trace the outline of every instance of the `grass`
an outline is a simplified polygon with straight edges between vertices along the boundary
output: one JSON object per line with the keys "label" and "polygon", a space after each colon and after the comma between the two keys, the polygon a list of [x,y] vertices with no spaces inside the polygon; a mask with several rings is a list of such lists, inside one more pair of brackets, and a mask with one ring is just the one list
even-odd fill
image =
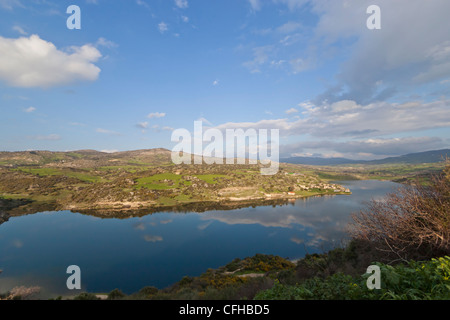
{"label": "grass", "polygon": [[151,164],[146,162],[145,162],[134,159],[131,159],[127,161],[130,164],[134,165],[147,166]]}
{"label": "grass", "polygon": [[173,206],[177,205],[177,201],[174,199],[166,197],[160,197],[158,200],[159,203],[165,206]]}
{"label": "grass", "polygon": [[183,194],[182,194],[180,195],[179,195],[175,197],[174,196],[174,200],[178,201],[179,202],[190,202],[192,198],[191,196]]}
{"label": "grass", "polygon": [[148,168],[152,168],[152,166],[146,166],[126,165],[119,166],[121,165],[117,166],[104,166],[97,168],[98,170],[103,171],[118,171],[122,170],[127,172],[129,173],[133,173],[140,172],[150,169]]}
{"label": "grass", "polygon": [[219,179],[222,178],[229,178],[231,177],[224,175],[210,174],[208,175],[196,175],[196,177],[205,182],[209,184],[217,184]]}
{"label": "grass", "polygon": [[71,153],[67,153],[67,156],[69,156],[76,159],[80,159],[83,158],[83,155],[78,153],[72,152]]}
{"label": "grass", "polygon": [[16,170],[18,170],[27,173],[43,177],[48,176],[64,176],[68,177],[75,178],[82,181],[87,182],[93,183],[101,181],[103,179],[100,177],[91,175],[84,172],[80,172],[70,171],[52,168],[20,168]]}
{"label": "grass", "polygon": [[[137,183],[136,188],[140,189],[141,188],[146,188],[152,190],[165,190],[177,188],[180,186],[182,177],[178,175],[170,173],[162,173],[164,174],[159,174],[148,177],[142,178],[137,179]],[[167,180],[172,182],[172,185],[163,180]],[[183,183],[184,185],[184,180]]]}
{"label": "grass", "polygon": [[306,196],[310,196],[319,194],[323,194],[317,190],[318,191],[311,190],[313,191],[308,191],[302,190],[304,191],[297,191],[296,193],[297,195]]}
{"label": "grass", "polygon": [[51,201],[55,198],[53,196],[43,195],[35,195],[31,196],[27,194],[14,194],[2,193],[1,196],[1,198],[8,200],[13,200],[30,199],[34,201],[41,202],[46,202]]}
{"label": "grass", "polygon": [[320,179],[322,179],[332,181],[339,181],[354,180],[358,180],[358,178],[350,174],[331,173],[327,172],[318,172],[317,174]]}

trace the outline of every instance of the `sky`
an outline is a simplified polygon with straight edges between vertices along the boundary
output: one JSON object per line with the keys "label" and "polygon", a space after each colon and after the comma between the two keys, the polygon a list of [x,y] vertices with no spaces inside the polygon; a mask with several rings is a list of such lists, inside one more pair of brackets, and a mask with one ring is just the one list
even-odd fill
{"label": "sky", "polygon": [[[280,156],[344,157],[354,159],[374,159],[450,147],[450,1],[444,0],[154,0],[0,0],[0,151],[50,150],[57,151],[92,149],[107,152],[174,147],[171,137],[173,130],[183,128],[193,131],[195,121],[202,120],[205,126],[224,130],[229,128],[280,129]],[[80,7],[81,29],[69,29],[66,24],[73,12],[66,13],[71,4]],[[368,29],[367,22],[373,15],[366,8],[376,4],[380,9],[380,29]]]}

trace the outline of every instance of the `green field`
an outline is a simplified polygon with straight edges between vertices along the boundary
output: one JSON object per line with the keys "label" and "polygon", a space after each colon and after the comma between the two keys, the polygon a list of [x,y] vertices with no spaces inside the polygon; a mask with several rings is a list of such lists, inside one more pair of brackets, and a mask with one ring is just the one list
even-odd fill
{"label": "green field", "polygon": [[137,183],[136,188],[146,188],[152,190],[165,190],[179,188],[181,183],[188,185],[188,181],[182,181],[182,176],[171,173],[162,173],[164,174],[159,174],[147,177],[137,179]]}
{"label": "green field", "polygon": [[92,183],[99,182],[103,179],[101,177],[89,174],[88,171],[74,171],[66,169],[46,168],[19,168],[18,171],[20,171],[31,174],[43,177],[48,176],[64,176],[68,177],[75,178],[82,181]]}

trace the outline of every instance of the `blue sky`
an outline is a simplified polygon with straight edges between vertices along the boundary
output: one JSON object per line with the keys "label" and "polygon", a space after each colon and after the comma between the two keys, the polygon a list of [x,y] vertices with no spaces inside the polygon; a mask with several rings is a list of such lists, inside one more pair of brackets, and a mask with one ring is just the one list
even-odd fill
{"label": "blue sky", "polygon": [[[193,129],[194,120],[203,119],[206,125],[223,129],[232,128],[281,129],[281,156],[298,155],[368,159],[450,147],[450,23],[446,16],[450,9],[448,0],[399,0],[394,2],[386,0],[142,0],[0,0],[0,149],[4,151],[43,150],[61,151],[83,149],[109,151],[172,147],[171,131],[178,128]],[[367,7],[373,3],[381,7],[381,30],[370,30],[366,27]],[[68,30],[66,8],[73,3],[81,8],[81,30]]]}

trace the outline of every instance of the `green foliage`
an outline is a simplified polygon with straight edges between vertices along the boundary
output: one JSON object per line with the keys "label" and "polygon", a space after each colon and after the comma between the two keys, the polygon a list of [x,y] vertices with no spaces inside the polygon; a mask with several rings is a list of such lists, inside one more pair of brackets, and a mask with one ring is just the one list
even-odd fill
{"label": "green foliage", "polygon": [[383,294],[380,299],[411,300],[433,300],[450,299],[450,257],[447,256],[425,262],[418,262],[412,261],[405,265],[402,264],[394,267],[387,265],[379,264],[382,276],[382,290]]}
{"label": "green foliage", "polygon": [[256,300],[289,300],[293,299],[298,300],[346,300],[355,299],[360,300],[365,299],[376,300],[380,299],[385,300],[450,300],[450,257],[446,256],[438,259],[432,259],[431,261],[419,262],[412,261],[407,264],[401,264],[394,266],[378,263],[376,264],[380,267],[381,273],[382,286],[380,290],[369,290],[366,284],[369,274],[364,274],[363,276],[355,277],[341,273],[334,274],[324,279],[318,277],[310,278],[297,285],[284,285],[277,281],[271,289],[259,292],[255,297]]}
{"label": "green foliage", "polygon": [[139,291],[139,294],[148,297],[154,295],[159,292],[158,288],[152,286],[148,286],[143,288]]}
{"label": "green foliage", "polygon": [[284,270],[288,269],[292,269],[296,266],[289,261],[278,256],[270,255],[257,254],[253,257],[247,258],[240,262],[241,267],[241,271],[261,272],[276,271]]}
{"label": "green foliage", "polygon": [[77,179],[83,181],[92,183],[101,181],[101,177],[96,176],[86,173],[89,171],[82,170],[78,171],[50,168],[19,168],[18,171],[20,171],[31,174],[43,177],[50,176],[64,176]]}
{"label": "green foliage", "polygon": [[126,296],[123,292],[118,289],[115,289],[109,293],[107,299],[110,300],[119,300],[125,297]]}
{"label": "green foliage", "polygon": [[236,258],[230,263],[225,266],[226,270],[229,272],[235,272],[237,270],[241,267],[241,263],[240,265],[241,260],[240,258]]}
{"label": "green foliage", "polygon": [[137,179],[137,188],[146,188],[152,190],[166,190],[171,189],[178,188],[180,183],[181,177],[182,176],[170,173],[164,173],[162,174],[157,174],[149,177],[141,178]]}
{"label": "green foliage", "polygon": [[346,173],[341,174],[332,172],[318,172],[317,174],[320,179],[337,181],[341,181],[358,180],[358,178],[353,175],[349,174],[344,174]]}

